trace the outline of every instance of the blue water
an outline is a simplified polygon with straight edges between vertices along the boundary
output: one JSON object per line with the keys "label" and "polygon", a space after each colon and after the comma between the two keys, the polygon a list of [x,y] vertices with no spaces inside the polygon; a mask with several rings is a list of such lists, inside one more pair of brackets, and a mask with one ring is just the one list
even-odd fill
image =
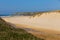
{"label": "blue water", "polygon": [[11,15],[17,11],[7,10],[3,10],[5,11],[0,11],[0,16],[7,16]]}
{"label": "blue water", "polygon": [[0,12],[0,16],[8,16],[13,14],[13,12]]}
{"label": "blue water", "polygon": [[10,14],[4,13],[6,14],[0,14],[0,16],[8,16],[12,14]]}

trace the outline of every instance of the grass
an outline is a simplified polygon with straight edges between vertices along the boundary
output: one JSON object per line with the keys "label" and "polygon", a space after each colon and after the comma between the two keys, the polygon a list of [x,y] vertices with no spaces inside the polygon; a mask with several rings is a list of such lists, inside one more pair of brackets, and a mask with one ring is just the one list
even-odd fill
{"label": "grass", "polygon": [[0,40],[43,40],[45,39],[38,38],[35,36],[34,36],[31,34],[22,29],[18,28],[14,28],[14,27],[8,24],[2,19],[0,17]]}

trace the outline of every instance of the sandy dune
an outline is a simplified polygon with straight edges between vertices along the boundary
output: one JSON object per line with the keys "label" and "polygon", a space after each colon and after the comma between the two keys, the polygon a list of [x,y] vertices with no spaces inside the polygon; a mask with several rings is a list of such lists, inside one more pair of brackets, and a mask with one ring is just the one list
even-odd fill
{"label": "sandy dune", "polygon": [[[44,14],[40,16],[36,15],[35,17],[30,16],[32,17],[28,16],[19,16],[7,17],[2,17],[5,21],[15,24],[22,26],[20,25],[24,26],[23,27],[35,29],[39,30],[44,29],[44,31],[47,30],[51,31],[50,30],[53,32],[54,31],[56,31],[60,33],[60,13],[55,13],[45,14],[44,12]],[[55,33],[56,33],[57,32],[55,32]]]}

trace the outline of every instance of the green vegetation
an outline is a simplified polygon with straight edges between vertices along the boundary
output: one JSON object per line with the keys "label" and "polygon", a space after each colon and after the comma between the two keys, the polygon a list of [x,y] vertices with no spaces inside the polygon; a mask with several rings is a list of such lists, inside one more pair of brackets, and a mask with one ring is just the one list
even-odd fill
{"label": "green vegetation", "polygon": [[26,16],[32,16],[34,12],[17,12],[11,15],[12,16],[21,16],[19,15]]}
{"label": "green vegetation", "polygon": [[19,28],[15,28],[11,26],[11,25],[6,23],[5,21],[0,18],[0,40],[43,40],[45,39],[38,38],[29,33],[24,30]]}
{"label": "green vegetation", "polygon": [[45,13],[48,14],[51,12],[59,12],[60,14],[60,10],[55,10],[53,11],[47,11],[35,12],[17,12],[11,15],[12,16],[21,16],[19,15],[27,16],[31,16],[35,17],[36,15],[40,16]]}

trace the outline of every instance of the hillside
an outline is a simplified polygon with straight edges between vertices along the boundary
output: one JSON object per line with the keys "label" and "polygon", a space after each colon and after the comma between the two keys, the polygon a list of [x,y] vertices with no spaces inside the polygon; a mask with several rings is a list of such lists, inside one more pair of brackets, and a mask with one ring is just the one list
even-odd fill
{"label": "hillside", "polygon": [[[32,34],[38,37],[43,38],[46,40],[60,40],[60,11],[58,9],[57,11],[53,11],[43,12],[38,12],[34,14],[31,16],[20,16],[6,17],[2,17],[5,21],[13,24],[17,25],[18,28],[25,28],[34,29],[31,31],[36,30],[36,31],[32,32]],[[39,32],[36,32],[37,30]],[[40,33],[41,33],[41,34],[40,35]]]}
{"label": "hillside", "polygon": [[28,33],[24,30],[19,28],[15,28],[8,24],[2,19],[0,17],[0,40],[43,40],[45,39],[41,39],[36,37],[29,33]]}
{"label": "hillside", "polygon": [[33,16],[33,17],[38,14],[42,15],[44,13],[48,13],[55,12],[59,12],[60,14],[60,10],[55,10],[53,11],[47,11],[35,12],[17,12],[10,15],[13,16],[19,16],[23,15],[24,16]]}
{"label": "hillside", "polygon": [[31,16],[35,13],[33,12],[17,12],[15,13],[14,13],[10,16],[22,16],[20,15],[25,16]]}
{"label": "hillside", "polygon": [[38,16],[40,16],[44,14],[56,13],[60,13],[60,10],[55,10],[53,11],[47,11],[37,12],[33,13],[32,17],[33,15],[33,17]]}

